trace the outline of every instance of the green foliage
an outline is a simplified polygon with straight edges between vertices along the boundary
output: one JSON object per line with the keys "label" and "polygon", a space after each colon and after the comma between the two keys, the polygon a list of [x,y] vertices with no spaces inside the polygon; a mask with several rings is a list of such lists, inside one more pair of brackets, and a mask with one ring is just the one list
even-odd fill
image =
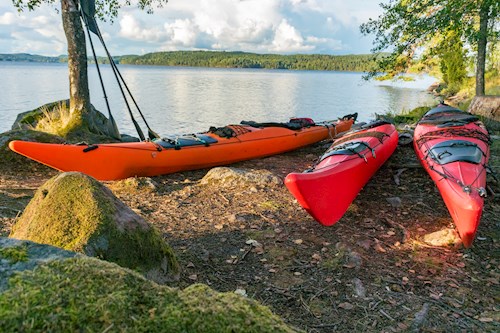
{"label": "green foliage", "polygon": [[[466,41],[474,48],[478,46],[478,42],[481,37],[486,37],[492,42],[499,40],[500,30],[499,20],[500,4],[497,0],[435,0],[431,1],[425,0],[394,0],[381,4],[384,13],[376,19],[371,19],[359,27],[364,35],[375,34],[374,47],[372,51],[376,53],[391,48],[392,52],[389,57],[380,58],[376,65],[370,72],[369,77],[377,76],[379,72],[394,73],[404,72],[418,57],[422,48],[426,48],[433,38],[448,31],[454,32],[458,38]],[[487,21],[488,27],[487,36],[480,36],[479,27],[480,13],[487,13],[486,17],[480,18]]]}
{"label": "green foliage", "polygon": [[0,54],[0,61],[9,61],[32,62],[56,63],[67,62],[67,56],[49,57],[24,53],[17,53],[15,54]]}
{"label": "green foliage", "polygon": [[432,108],[428,106],[424,106],[422,107],[418,107],[412,110],[408,111],[404,111],[394,117],[394,123],[397,124],[413,124],[419,121],[424,114]]}
{"label": "green foliage", "polygon": [[[174,51],[170,52],[160,52],[152,53],[140,56],[136,55],[125,55],[113,57],[116,62],[124,64],[145,65],[179,66],[200,67],[235,68],[252,68],[275,69],[304,70],[356,71],[359,72],[368,72],[376,63],[377,59],[386,56],[383,54],[378,56],[370,55],[345,55],[341,56],[325,55],[291,55],[261,54],[238,52],[196,51]],[[55,58],[21,54],[0,54],[0,61],[57,62],[64,62],[68,60],[63,56]],[[98,57],[98,62],[107,64],[110,61],[105,57]],[[89,58],[87,62],[94,63],[93,58]]]}
{"label": "green foliage", "polygon": [[377,115],[379,119],[385,120],[395,124],[414,124],[418,122],[424,114],[432,108],[431,106],[422,106],[416,108],[412,110],[404,110],[400,113],[388,112],[382,115]]}
{"label": "green foliage", "polygon": [[367,71],[376,64],[377,57],[370,55],[347,55],[343,56],[321,55],[290,55],[260,54],[240,52],[189,51],[175,51],[173,52],[161,52],[151,53],[141,56],[132,55],[117,57],[120,63],[126,64],[147,65],[180,66],[203,67],[234,68],[254,68],[277,69],[302,70],[357,71]]}
{"label": "green foliage", "polygon": [[467,73],[465,55],[462,42],[455,32],[449,32],[436,49],[436,53],[440,59],[440,68],[443,81],[447,84],[445,95],[451,95],[455,94],[459,91]]}
{"label": "green foliage", "polygon": [[[104,21],[108,19],[112,21],[117,17],[120,9],[125,6],[130,6],[132,2],[129,0],[95,0],[96,17]],[[49,4],[55,4],[57,0],[11,0],[13,4],[20,12],[26,9],[30,11],[34,10],[39,7],[44,3]],[[153,13],[155,5],[158,9],[159,8],[168,3],[168,0],[137,0],[137,7],[149,13]],[[80,1],[74,1],[78,3]]]}

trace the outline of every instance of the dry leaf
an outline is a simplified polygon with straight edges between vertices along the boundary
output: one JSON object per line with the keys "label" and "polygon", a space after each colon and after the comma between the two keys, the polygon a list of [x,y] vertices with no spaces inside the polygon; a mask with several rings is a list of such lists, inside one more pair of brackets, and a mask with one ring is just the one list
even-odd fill
{"label": "dry leaf", "polygon": [[354,308],[354,307],[351,303],[346,302],[342,303],[341,303],[337,306],[343,309],[350,310]]}
{"label": "dry leaf", "polygon": [[375,242],[374,244],[374,248],[377,252],[381,253],[385,253],[386,251],[380,244],[379,242]]}
{"label": "dry leaf", "polygon": [[317,253],[314,253],[312,256],[312,258],[315,260],[319,260],[317,261],[321,260],[321,255]]}

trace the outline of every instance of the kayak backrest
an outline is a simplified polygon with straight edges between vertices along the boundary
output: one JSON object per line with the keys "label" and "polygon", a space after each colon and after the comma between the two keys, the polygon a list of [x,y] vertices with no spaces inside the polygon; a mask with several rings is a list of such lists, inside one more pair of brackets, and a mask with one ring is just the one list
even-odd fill
{"label": "kayak backrest", "polygon": [[154,140],[154,142],[164,148],[172,148],[179,149],[183,147],[192,146],[203,145],[207,146],[210,144],[218,142],[218,141],[210,136],[202,134],[193,134],[191,135],[187,135],[175,137],[170,137],[159,139]]}
{"label": "kayak backrest", "polygon": [[433,108],[425,113],[424,117],[427,116],[429,116],[437,113],[448,112],[463,112],[462,110],[452,107],[448,105],[440,105],[438,106]]}
{"label": "kayak backrest", "polygon": [[324,160],[328,157],[335,155],[358,155],[363,151],[370,148],[365,142],[361,141],[352,141],[342,145],[330,148],[325,154],[321,156],[320,161]]}
{"label": "kayak backrest", "polygon": [[293,130],[298,130],[304,127],[308,127],[313,125],[310,124],[305,124],[297,122],[289,122],[285,123],[273,122],[269,122],[261,123],[253,121],[241,121],[240,124],[248,126],[257,127],[255,128],[272,127],[281,127]]}
{"label": "kayak backrest", "polygon": [[467,162],[476,164],[480,163],[483,156],[483,153],[479,147],[474,143],[469,141],[463,140],[446,140],[448,141],[443,141],[435,145],[431,148],[428,151],[429,156],[436,162],[441,165],[442,165],[454,162]]}
{"label": "kayak backrest", "polygon": [[423,124],[442,125],[439,127],[448,126],[458,126],[462,125],[479,120],[479,118],[469,113],[450,106],[445,105],[443,106],[439,106],[430,110],[423,116],[419,122],[419,124]]}

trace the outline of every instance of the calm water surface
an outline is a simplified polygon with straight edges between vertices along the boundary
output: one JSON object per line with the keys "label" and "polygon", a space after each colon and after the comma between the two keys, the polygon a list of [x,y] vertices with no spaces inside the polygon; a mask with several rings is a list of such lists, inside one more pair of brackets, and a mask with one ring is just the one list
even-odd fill
{"label": "calm water surface", "polygon": [[[429,77],[422,77],[412,82],[387,83],[363,81],[360,73],[319,71],[298,71],[247,69],[222,69],[134,66],[119,65],[122,74],[151,127],[162,135],[189,133],[205,131],[211,126],[223,126],[227,124],[236,124],[243,120],[268,121],[286,121],[291,117],[310,117],[317,121],[335,119],[345,114],[359,112],[361,122],[371,119],[375,113],[398,112],[419,106],[434,104],[438,101],[424,90],[435,80]],[[49,102],[69,98],[67,64],[16,63],[0,62],[0,133],[10,129],[18,113],[30,110]],[[109,66],[101,66],[112,111],[121,132],[136,135],[126,108]],[[92,103],[103,113],[108,114],[95,67],[89,66],[89,78]]]}

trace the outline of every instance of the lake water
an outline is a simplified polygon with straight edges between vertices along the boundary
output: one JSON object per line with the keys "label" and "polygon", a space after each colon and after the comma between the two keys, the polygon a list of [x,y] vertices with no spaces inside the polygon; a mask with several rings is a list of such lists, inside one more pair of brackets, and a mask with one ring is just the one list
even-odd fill
{"label": "lake water", "polygon": [[[345,114],[358,112],[360,122],[372,119],[375,113],[398,112],[419,106],[436,104],[438,100],[424,91],[436,80],[430,77],[419,77],[413,82],[389,82],[363,81],[361,73],[321,71],[300,71],[245,69],[225,69],[118,65],[122,74],[152,129],[162,135],[202,132],[213,126],[221,126],[238,123],[242,120],[267,121],[286,121],[292,117],[309,117],[319,121],[335,119]],[[9,130],[18,114],[35,108],[45,103],[69,98],[67,64],[19,63],[0,62],[0,133]],[[121,132],[137,136],[110,67],[102,65],[101,67],[112,112]],[[108,114],[95,66],[89,66],[89,81],[92,103],[103,113]],[[141,124],[138,115],[136,120]]]}

